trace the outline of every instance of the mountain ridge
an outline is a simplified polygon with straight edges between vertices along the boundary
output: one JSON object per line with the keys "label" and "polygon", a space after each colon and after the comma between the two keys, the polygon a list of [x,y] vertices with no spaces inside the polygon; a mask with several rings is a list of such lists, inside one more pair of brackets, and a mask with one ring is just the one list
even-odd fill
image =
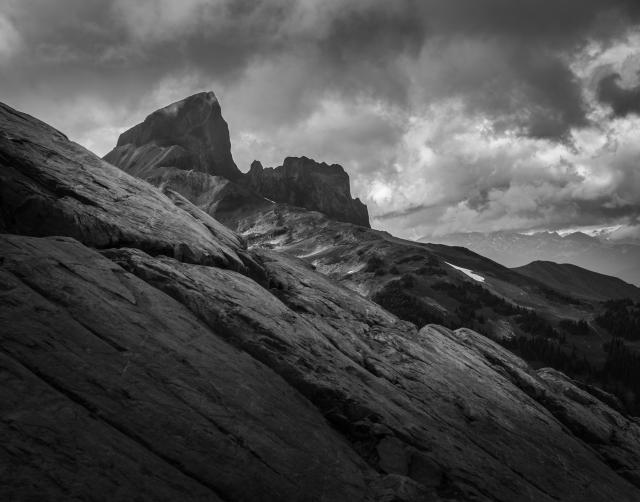
{"label": "mountain ridge", "polygon": [[217,98],[212,91],[195,94],[152,112],[140,123],[123,132],[119,137],[115,148],[103,157],[109,162],[142,177],[142,173],[147,173],[157,166],[163,167],[174,166],[180,169],[193,169],[212,175],[221,175],[230,180],[238,179],[241,174],[232,158],[228,126],[221,113],[221,108]]}
{"label": "mountain ridge", "polygon": [[259,161],[254,161],[244,180],[248,186],[270,200],[321,212],[333,219],[363,226],[370,227],[367,207],[358,198],[352,199],[350,191],[349,176],[341,165],[335,164],[330,165],[304,157],[286,157],[282,165],[272,168],[264,168]]}
{"label": "mountain ridge", "polygon": [[520,267],[537,260],[548,261],[559,263],[569,263],[594,272],[616,277],[640,287],[640,246],[635,244],[607,242],[580,232],[562,236],[554,232],[540,232],[529,235],[506,231],[486,233],[478,232],[452,234],[441,236],[422,237],[420,241],[462,246],[471,249],[508,267]]}
{"label": "mountain ridge", "polygon": [[570,294],[600,301],[615,299],[629,298],[637,301],[640,300],[640,288],[617,278],[591,271],[575,265],[566,263],[560,264],[548,261],[535,261],[521,267],[512,268],[517,272],[538,280],[557,290]]}

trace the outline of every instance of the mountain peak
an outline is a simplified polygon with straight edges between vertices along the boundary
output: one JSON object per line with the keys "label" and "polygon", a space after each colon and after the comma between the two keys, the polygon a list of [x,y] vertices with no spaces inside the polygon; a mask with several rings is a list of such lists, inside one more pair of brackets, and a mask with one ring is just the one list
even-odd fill
{"label": "mountain peak", "polygon": [[[163,107],[153,112],[145,118],[145,122],[155,119],[174,120],[194,120],[199,117],[205,120],[216,108],[220,112],[220,105],[218,100],[213,91],[207,91],[192,95]],[[119,141],[128,139],[126,133],[119,138],[118,144],[122,144]],[[188,128],[189,124],[183,124]]]}
{"label": "mountain peak", "polygon": [[157,110],[147,116],[144,121],[121,134],[115,148],[105,156],[106,160],[135,175],[148,175],[158,168],[175,167],[182,169],[193,170],[215,175],[220,175],[232,180],[239,178],[241,174],[232,158],[228,126],[221,113],[221,109],[218,99],[212,91],[195,94]]}
{"label": "mountain peak", "polygon": [[[321,212],[333,219],[370,227],[367,207],[360,200],[351,198],[349,177],[341,165],[319,162],[307,157],[287,157],[281,166],[265,169],[259,161],[254,160],[248,173],[242,175],[233,160],[227,124],[222,117],[220,104],[215,94],[210,91],[195,94],[161,108],[148,115],[144,121],[121,134],[115,148],[103,158],[131,174],[159,186],[170,186],[189,199],[207,200],[207,210],[223,218],[221,207],[234,214],[245,209],[244,205],[254,206],[256,201],[268,200],[290,204]],[[222,177],[227,179],[203,181],[202,174]],[[215,185],[216,189],[206,196],[202,193]],[[184,176],[185,171],[194,171],[194,175]],[[226,180],[238,183],[232,188]],[[223,195],[229,199],[224,203],[220,200]],[[223,184],[228,190],[220,191]]]}
{"label": "mountain peak", "polygon": [[254,170],[255,171],[262,171],[264,168],[261,162],[257,160],[255,160],[251,163],[250,167],[250,171]]}
{"label": "mountain peak", "polygon": [[353,199],[350,190],[349,177],[341,165],[320,162],[304,157],[286,157],[281,166],[264,168],[259,161],[254,161],[245,177],[246,182],[252,190],[273,201],[285,203],[324,213],[332,219],[370,227],[367,207],[358,199]]}
{"label": "mountain peak", "polygon": [[324,162],[317,162],[313,159],[304,156],[298,157],[293,157],[289,156],[284,159],[282,166],[284,170],[305,170],[322,174],[329,175],[340,176],[346,178],[348,181],[348,175],[340,164],[332,164],[330,165]]}

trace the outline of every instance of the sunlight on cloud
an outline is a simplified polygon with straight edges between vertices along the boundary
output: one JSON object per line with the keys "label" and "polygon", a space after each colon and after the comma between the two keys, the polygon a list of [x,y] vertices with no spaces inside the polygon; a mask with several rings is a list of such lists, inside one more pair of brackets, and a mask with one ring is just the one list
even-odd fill
{"label": "sunlight on cloud", "polygon": [[393,192],[390,186],[381,181],[374,181],[368,194],[367,193],[367,198],[373,200],[376,204],[381,205],[387,203],[391,201],[393,196]]}
{"label": "sunlight on cloud", "polygon": [[[380,228],[397,228],[398,218],[384,218],[385,213],[392,214],[428,203],[442,207],[438,214],[431,206],[425,213],[430,219],[419,220],[416,216],[403,224],[408,227],[418,225],[426,232],[439,234],[459,231],[513,229],[564,225],[576,217],[576,207],[585,206],[590,218],[606,221],[606,213],[598,214],[598,205],[606,209],[616,209],[640,205],[640,186],[636,172],[640,149],[637,145],[640,119],[636,117],[615,120],[604,127],[577,130],[568,144],[517,136],[508,131],[496,131],[488,127],[486,118],[469,116],[458,102],[430,108],[422,120],[413,118],[398,151],[398,160],[403,166],[403,176],[389,180],[394,187],[393,194],[402,193],[402,197],[375,197],[375,190],[368,195]],[[613,147],[609,140],[611,136],[618,138]],[[627,216],[621,211],[620,219],[626,220]]]}

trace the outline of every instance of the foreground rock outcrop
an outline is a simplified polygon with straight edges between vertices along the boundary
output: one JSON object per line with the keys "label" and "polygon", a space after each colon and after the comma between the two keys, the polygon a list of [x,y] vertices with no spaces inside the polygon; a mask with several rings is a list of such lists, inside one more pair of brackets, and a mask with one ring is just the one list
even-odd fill
{"label": "foreground rock outcrop", "polygon": [[1,353],[3,370],[1,442],[5,448],[2,481],[3,500],[22,500],[35,495],[42,499],[131,500],[140,497],[147,500],[306,500],[319,500],[322,492],[336,501],[343,493],[362,501],[365,491],[365,478],[374,474],[313,406],[269,368],[227,343],[219,330],[208,327],[181,304],[71,238],[0,237],[2,295],[0,302]]}
{"label": "foreground rock outcrop", "polygon": [[319,163],[306,157],[287,157],[281,166],[273,168],[264,168],[258,160],[252,163],[250,171],[246,175],[246,181],[253,190],[271,200],[296,206],[323,213],[333,220],[348,222],[363,226],[370,227],[367,207],[358,199],[351,199],[349,176],[340,165],[334,164]]}
{"label": "foreground rock outcrop", "polygon": [[[5,107],[0,108],[0,172],[2,176],[0,259],[0,497],[4,500],[175,500],[418,501],[423,500],[530,501],[637,501],[640,497],[639,425],[557,372],[532,370],[520,359],[476,332],[431,325],[419,330],[318,272],[301,260],[269,250],[246,251],[242,241],[176,192],[164,193],[111,167],[36,120]],[[120,212],[107,193],[125,194],[129,210]],[[152,234],[139,222],[147,207],[154,225]],[[170,245],[174,224],[177,241],[190,253],[176,252]]]}
{"label": "foreground rock outcrop", "polygon": [[124,132],[119,138],[116,147],[105,156],[105,160],[139,177],[144,178],[153,173],[156,168],[171,167],[188,170],[194,170],[213,175],[219,175],[231,180],[238,179],[241,175],[232,158],[228,127],[226,122],[222,116],[219,102],[213,92],[203,92],[174,103],[152,113],[141,123]]}
{"label": "foreground rock outcrop", "polygon": [[69,141],[63,134],[43,123],[0,104],[0,196],[2,203],[0,213],[0,231],[37,236],[50,235],[68,235],[92,247],[134,246],[153,254],[164,254],[184,260],[219,264],[225,266],[242,267],[242,242],[233,232],[203,212],[198,210],[192,205],[184,201],[187,210],[178,208],[170,198],[151,186],[121,171],[80,146]]}

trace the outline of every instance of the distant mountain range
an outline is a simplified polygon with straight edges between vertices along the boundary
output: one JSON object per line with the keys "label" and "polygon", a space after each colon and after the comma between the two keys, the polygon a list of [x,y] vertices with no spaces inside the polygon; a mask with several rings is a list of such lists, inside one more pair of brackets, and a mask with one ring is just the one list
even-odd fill
{"label": "distant mountain range", "polygon": [[640,285],[640,245],[629,243],[618,243],[590,236],[581,232],[571,233],[563,236],[554,232],[541,232],[528,235],[514,232],[500,232],[486,233],[473,232],[469,233],[458,233],[435,237],[423,237],[420,241],[465,247],[508,267],[520,267],[534,261],[548,261],[572,264],[602,274],[613,276],[636,285]]}

